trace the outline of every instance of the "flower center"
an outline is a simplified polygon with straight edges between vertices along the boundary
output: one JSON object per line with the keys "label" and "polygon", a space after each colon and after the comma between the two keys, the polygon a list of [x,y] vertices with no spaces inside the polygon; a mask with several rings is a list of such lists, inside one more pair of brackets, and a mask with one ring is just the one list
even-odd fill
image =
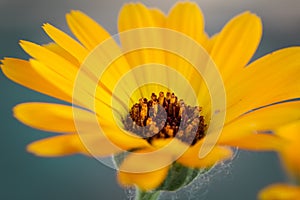
{"label": "flower center", "polygon": [[186,143],[193,145],[198,141],[204,137],[207,129],[207,124],[205,123],[204,116],[200,115],[201,110],[202,108],[197,106],[193,107],[185,104],[183,100],[178,100],[174,93],[167,92],[166,95],[161,91],[158,96],[153,92],[149,100],[146,98],[140,98],[139,103],[135,103],[131,108],[128,115],[123,120],[124,128],[129,131],[147,140],[150,144],[154,139],[171,138],[175,137]]}

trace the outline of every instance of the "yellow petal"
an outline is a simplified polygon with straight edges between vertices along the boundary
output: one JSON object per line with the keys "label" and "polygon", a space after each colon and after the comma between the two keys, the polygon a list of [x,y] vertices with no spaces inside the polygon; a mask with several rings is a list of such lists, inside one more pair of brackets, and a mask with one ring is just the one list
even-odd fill
{"label": "yellow petal", "polygon": [[214,46],[215,45],[219,34],[216,34],[211,37],[209,37],[207,38],[204,46],[207,52],[210,53],[212,50]]}
{"label": "yellow petal", "polygon": [[122,32],[128,30],[137,28],[152,27],[161,27],[165,18],[163,13],[158,10],[154,9],[149,9],[144,5],[141,3],[129,3],[124,5],[119,14],[118,23],[119,32]]}
{"label": "yellow petal", "polygon": [[281,159],[288,173],[292,176],[298,179],[300,179],[300,168],[299,149],[299,144],[300,146],[299,137],[296,142],[292,143],[290,143],[280,152],[279,153]]}
{"label": "yellow petal", "polygon": [[163,168],[172,164],[172,155],[164,152],[162,153],[158,152],[157,149],[154,148],[150,146],[146,148],[140,150],[134,151],[127,155],[125,159],[119,168],[120,171],[134,173],[143,173],[155,171],[161,168]]}
{"label": "yellow petal", "polygon": [[27,151],[28,151],[38,156],[49,157],[65,156],[80,153],[88,154],[88,153],[85,148],[81,142],[79,137],[75,134],[69,134],[65,135],[62,135],[48,138],[36,141],[32,143],[27,146]]}
{"label": "yellow petal", "polygon": [[27,150],[32,153],[38,156],[49,157],[68,156],[74,154],[83,154],[87,156],[93,156],[96,158],[111,156],[118,153],[122,152],[123,150],[111,144],[105,137],[92,134],[88,133],[85,133],[79,136],[77,133],[71,133],[73,134],[68,134],[47,138],[36,141],[32,143],[27,146]]}
{"label": "yellow petal", "polygon": [[166,17],[164,13],[161,10],[153,8],[151,9],[149,9],[153,18],[154,18],[155,24],[156,26],[161,27],[165,27]]}
{"label": "yellow petal", "polygon": [[[277,128],[286,124],[300,119],[300,112],[299,114],[300,106],[300,102],[296,101],[292,102],[288,102],[274,105],[259,109],[245,114],[225,125],[221,134],[218,142],[221,144],[228,144],[232,141],[238,141],[239,139],[243,140],[243,137],[247,137],[255,133],[260,132],[276,130]],[[273,137],[274,141],[279,139]],[[255,144],[253,141],[253,146],[255,149]],[[276,142],[272,144],[276,144]],[[276,146],[273,148],[277,148]]]}
{"label": "yellow petal", "polygon": [[300,79],[295,74],[300,74],[300,47],[289,47],[291,48],[282,49],[267,55],[259,59],[252,63],[247,67],[237,76],[232,77],[233,80],[231,85],[227,87],[227,100],[228,104],[227,115],[227,122],[246,112],[253,109],[280,101],[300,97]]}
{"label": "yellow petal", "polygon": [[299,155],[300,135],[300,121],[296,121],[296,122],[288,124],[279,128],[279,129],[275,131],[276,135],[285,139],[288,141],[285,146],[283,150],[279,152],[280,157],[283,163],[287,170],[290,174],[292,176],[299,179],[300,177],[300,159]]}
{"label": "yellow petal", "polygon": [[72,102],[72,97],[69,92],[64,91],[60,86],[56,86],[51,83],[51,81],[47,80],[35,70],[29,62],[20,59],[8,58],[4,58],[6,59],[2,60],[2,64],[1,68],[4,74],[10,79],[22,85],[31,89],[42,93],[68,102]]}
{"label": "yellow petal", "polygon": [[165,16],[158,10],[153,10],[149,9],[141,3],[131,3],[124,5],[119,14],[118,27],[120,33],[121,33],[120,38],[122,45],[124,51],[135,50],[126,54],[126,58],[132,67],[137,66],[144,64],[155,63],[159,63],[164,64],[164,60],[165,56],[163,50],[153,49],[136,49],[135,47],[143,48],[145,40],[152,40],[159,41],[163,42],[163,34],[157,34],[149,35],[151,34],[145,35],[142,31],[139,35],[138,31],[127,34],[122,34],[121,32],[130,30],[139,28],[152,27],[162,27],[165,20]]}
{"label": "yellow petal", "polygon": [[96,98],[94,98],[94,94],[92,90],[94,85],[98,86],[97,85],[89,76],[84,76],[86,77],[85,82],[80,84],[77,82],[76,88],[76,92],[80,93],[82,95],[74,95],[74,83],[76,79],[76,75],[71,75],[71,73],[68,75],[64,76],[59,73],[56,71],[50,68],[41,62],[33,59],[31,59],[30,62],[31,66],[42,76],[49,82],[54,85],[54,86],[59,88],[72,97],[72,102],[77,105],[79,105],[90,110],[92,110],[94,105],[87,103],[87,99],[92,100],[96,102],[100,100]]}
{"label": "yellow petal", "polygon": [[158,187],[162,184],[166,177],[168,172],[169,167],[166,167],[152,172],[144,173],[128,173],[120,171],[118,173],[118,180],[120,184],[121,185],[126,187],[127,186],[131,186],[136,185],[141,189],[146,191],[151,190],[152,190]]}
{"label": "yellow petal", "polygon": [[[152,29],[144,33],[145,27],[161,27],[156,21],[156,17],[152,15],[153,11],[148,9],[141,4],[126,4],[120,13],[119,20],[119,27],[120,31],[129,30],[136,28],[141,28],[134,32],[132,31],[125,33],[133,33],[131,34],[120,34],[121,42],[124,50],[136,50],[126,54],[126,58],[132,67],[144,64],[155,63],[160,63],[177,70],[180,73],[189,81],[199,98],[198,98],[202,105],[210,105],[209,99],[210,100],[205,83],[200,75],[193,67],[192,65],[183,58],[177,55],[160,50],[146,49],[139,50],[138,47],[145,47],[153,39],[152,43],[167,49],[169,50],[170,45],[174,45],[176,49],[187,50],[186,54],[194,55],[195,52],[193,48],[189,48],[186,43],[187,37],[180,37],[181,41],[177,41],[179,36],[172,37],[176,34],[171,37],[160,29]],[[206,39],[206,36],[203,30],[203,20],[201,12],[195,3],[179,3],[171,12],[167,20],[170,20],[170,27],[168,27],[168,23],[166,23],[166,28],[172,29],[177,31],[181,31],[191,37],[190,43],[192,39],[201,41],[200,40],[201,33]],[[187,91],[179,87],[176,77],[168,76],[166,78],[171,90],[182,90]],[[182,21],[177,18],[182,18],[179,12],[182,12],[189,19],[188,24],[181,24],[182,26],[186,26],[186,29],[176,25]],[[153,74],[153,70],[151,71],[146,71],[141,78],[146,79],[149,75]],[[207,108],[207,113],[210,111]],[[199,59],[203,63],[203,60]]]}
{"label": "yellow petal", "polygon": [[[121,152],[125,149],[120,149],[119,147],[115,146],[110,142],[103,136],[101,136],[89,133],[81,133],[81,135],[75,134],[77,133],[73,133],[69,134],[47,138],[33,142],[27,146],[27,150],[32,153],[38,156],[49,157],[66,156],[80,153],[89,156],[93,156],[97,158],[111,156]],[[131,149],[132,147],[127,148]]]}
{"label": "yellow petal", "polygon": [[190,2],[179,2],[171,9],[167,18],[166,27],[180,32],[190,37],[200,44],[203,44],[206,38],[204,30],[204,19],[202,13],[202,12],[196,3]]}
{"label": "yellow petal", "polygon": [[132,149],[149,147],[150,145],[147,141],[141,138],[136,136],[129,132],[125,131],[121,129],[115,125],[110,125],[112,126],[102,126],[104,132],[107,138],[114,144],[118,147],[125,150],[129,150]]}
{"label": "yellow petal", "polygon": [[58,44],[54,43],[49,43],[42,46],[44,47],[56,54],[61,56],[68,60],[70,62],[74,64],[74,65],[79,67],[80,65],[80,64],[77,58],[73,56],[68,52],[60,46]]}
{"label": "yellow petal", "polygon": [[64,49],[77,59],[79,63],[82,63],[85,58],[88,54],[88,51],[83,47],[76,41],[72,38],[63,32],[53,26],[49,24],[44,24],[43,28],[48,35],[53,39],[53,41]]}
{"label": "yellow petal", "polygon": [[228,159],[232,157],[232,152],[229,148],[218,146],[213,147],[209,153],[203,158],[199,158],[199,153],[201,145],[202,142],[198,142],[198,143],[187,150],[177,161],[177,162],[181,163],[181,164],[191,168],[201,168],[210,167],[220,162]]}
{"label": "yellow petal", "polygon": [[132,151],[132,149],[137,149],[141,148],[150,147],[146,140],[139,138],[128,135],[127,138],[123,131],[107,128],[110,134],[115,136],[114,140],[108,137],[107,136],[107,132],[103,132],[104,126],[99,127],[94,124],[88,127],[85,124],[79,123],[78,132],[82,143],[90,154],[96,158],[101,157],[105,157],[110,156],[126,151]]}
{"label": "yellow petal", "polygon": [[260,191],[260,192],[258,195],[258,199],[261,200],[296,200],[300,199],[300,187],[298,186],[283,184],[277,183],[279,184],[274,184],[267,187]]}
{"label": "yellow petal", "polygon": [[173,139],[156,139],[152,141],[152,146],[160,150],[160,152],[167,154],[169,154],[173,156],[173,158],[177,158],[183,154],[184,152],[190,148],[189,145],[183,142],[176,138],[171,138]]}
{"label": "yellow petal", "polygon": [[[112,37],[110,37],[97,48],[92,51],[82,64],[76,80],[76,88],[74,88],[74,95],[77,99],[81,99],[81,101],[85,101],[85,103],[89,109],[93,109],[94,107],[93,103],[94,99],[105,102],[106,104],[110,104],[111,100],[112,93],[117,83],[121,78],[125,74],[131,69],[122,53],[120,48]],[[81,89],[85,91],[91,95],[87,97],[76,89]],[[74,13],[72,12],[74,15],[80,18],[81,15],[76,12]],[[99,90],[104,93],[98,94]],[[70,18],[73,19],[70,13]],[[94,98],[89,98],[92,96]],[[105,98],[102,96],[105,95]],[[130,81],[133,82],[133,80]]]}
{"label": "yellow petal", "polygon": [[77,119],[82,126],[83,122],[87,127],[90,120],[93,116],[93,114],[87,111],[77,108],[73,108],[70,106],[58,104],[46,103],[38,103],[32,102],[34,103],[25,103],[17,105],[13,110],[15,117],[22,122],[32,127],[46,131],[59,132],[65,132],[63,133],[72,132],[76,132],[76,128],[73,115],[73,112],[77,112],[81,119]]}
{"label": "yellow petal", "polygon": [[300,137],[300,120],[296,120],[298,121],[295,121],[279,128],[279,129],[275,131],[275,134],[287,140],[292,143],[299,141]]}
{"label": "yellow petal", "polygon": [[225,142],[227,143],[219,142],[219,144],[226,145],[239,148],[246,150],[259,151],[268,151],[281,150],[284,148],[286,141],[278,136],[269,134],[258,133],[256,134],[250,134],[241,138],[234,140],[235,139]]}
{"label": "yellow petal", "polygon": [[[206,41],[206,35],[204,31],[204,20],[202,12],[196,3],[192,2],[180,2],[176,4],[170,11],[166,21],[166,28],[171,29],[177,31],[186,35],[196,42],[200,45],[204,45]],[[197,72],[191,69],[190,63],[186,62],[185,58],[181,58],[182,55],[176,56],[178,55],[173,55],[169,53],[166,53],[166,57],[167,66],[173,67],[177,70],[181,71],[181,73],[190,80],[197,80],[197,83],[192,83],[193,87],[197,87],[196,92],[202,91],[206,92],[205,88],[201,88],[204,82],[201,76],[197,76]],[[179,38],[174,38],[166,36],[164,37],[168,37],[168,42],[176,44],[177,48],[186,50],[188,54],[193,55],[195,49],[188,48],[186,43],[183,41],[178,41]],[[205,98],[203,94],[199,94],[204,98]]]}
{"label": "yellow petal", "polygon": [[[133,136],[125,135],[122,131],[107,127],[105,122],[102,128],[110,132],[110,134],[114,136],[114,142],[107,138],[103,133],[99,131],[100,127],[98,126],[97,119],[95,121],[95,116],[91,113],[81,109],[63,105],[44,103],[25,103],[17,106],[14,110],[15,117],[24,123],[30,126],[47,131],[60,132],[74,132],[79,131],[80,136],[73,134],[69,134],[65,137],[54,137],[34,142],[28,147],[29,151],[41,156],[63,156],[75,153],[80,153],[91,154],[94,156],[109,156],[115,153],[118,153],[124,150],[127,150],[144,147],[150,145],[144,140]],[[73,117],[74,111],[76,114],[76,121]],[[115,143],[119,145],[117,147]]]}
{"label": "yellow petal", "polygon": [[216,41],[211,53],[212,58],[218,67],[225,83],[230,79],[232,75],[235,75],[241,71],[246,64],[250,61],[256,50],[260,41],[262,33],[262,27],[261,20],[255,15],[249,12],[246,12],[237,16],[227,23],[223,29],[219,34]]}
{"label": "yellow petal", "polygon": [[[199,142],[193,146],[189,146],[186,144],[175,138],[171,139],[160,139],[152,141],[152,145],[156,148],[160,150],[160,153],[167,155],[172,155],[172,159],[190,168],[201,168],[210,167],[215,164],[230,158],[232,156],[232,152],[229,148],[218,146],[211,148],[209,146],[205,146],[204,145],[202,149],[203,140]],[[200,151],[208,152],[203,149],[209,147],[211,150],[205,157],[201,158]]]}
{"label": "yellow petal", "polygon": [[[208,61],[206,56],[203,60],[196,52],[196,51],[200,54],[199,50],[203,47],[203,51],[205,51],[208,37],[204,31],[204,19],[201,11],[197,4],[192,2],[179,2],[171,9],[167,18],[166,24],[166,28],[174,30],[186,35],[198,45],[197,47],[193,46],[192,41],[188,41],[182,37],[178,37],[166,36],[168,44],[174,44],[177,49],[184,50],[184,54],[175,55],[170,53],[166,53],[166,61],[167,65],[175,69],[183,75],[190,83],[194,90],[198,96],[198,100],[200,104],[206,106],[205,114],[209,113],[210,102],[210,98],[208,90],[204,80],[202,76],[198,72],[194,69],[190,62],[192,56],[189,58],[183,55],[195,55],[196,59],[192,58],[192,60],[196,62],[192,65],[199,66],[204,66],[207,61]],[[173,77],[168,77],[172,83],[172,81],[177,82],[171,78]]]}
{"label": "yellow petal", "polygon": [[73,88],[73,81],[69,80],[68,80],[63,76],[50,68],[41,62],[33,59],[32,58],[29,62],[34,70],[47,81],[51,83],[54,86],[59,88],[64,91],[67,95],[72,96]]}
{"label": "yellow petal", "polygon": [[[79,131],[81,138],[88,150],[96,156],[105,156],[110,155],[116,152],[149,146],[146,140],[133,136],[115,127],[111,127],[109,123],[104,120],[101,124],[103,127],[99,127],[97,119],[91,112],[65,105],[45,103],[23,103],[25,104],[20,104],[14,108],[14,114],[17,119],[28,125],[45,131],[62,132],[75,132]],[[107,137],[99,129],[101,128],[107,133]]]}
{"label": "yellow petal", "polygon": [[70,28],[73,33],[82,44],[89,50],[91,50],[95,48],[95,47],[106,39],[110,37],[110,34],[96,22],[92,19],[83,13],[82,12],[73,10],[68,14],[66,15],[66,19],[68,24]]}
{"label": "yellow petal", "polygon": [[171,159],[168,155],[157,154],[151,155],[153,156],[148,156],[142,153],[147,153],[147,150],[142,150],[144,151],[134,152],[127,156],[121,165],[118,172],[118,179],[120,184],[126,186],[132,185],[136,185],[143,190],[151,190],[157,188],[164,180],[168,173],[169,165],[165,165],[164,167],[161,167],[161,163]]}
{"label": "yellow petal", "polygon": [[[102,150],[95,150],[98,148],[95,146],[104,146],[102,145],[111,146],[110,149],[128,150],[139,148],[149,147],[151,145],[147,141],[129,132],[122,129],[121,127],[123,123],[120,116],[117,122],[114,117],[112,111],[113,111],[110,106],[106,105],[102,102],[96,104],[102,107],[98,107],[96,115],[97,115],[97,119],[91,119],[91,123],[90,127],[86,127],[85,123],[79,122],[81,121],[76,120],[77,124],[77,129],[82,132],[81,136],[86,145],[90,148],[95,149],[94,151],[100,154]],[[94,141],[90,139],[90,135],[86,136],[85,132],[87,132],[96,138],[99,138]],[[82,114],[75,112],[74,114],[76,119]],[[99,141],[99,143],[96,142]]]}
{"label": "yellow petal", "polygon": [[52,70],[68,80],[73,81],[77,74],[77,67],[61,56],[54,53],[46,48],[30,42],[26,41],[20,41],[20,44],[23,49],[30,55],[37,60],[41,62],[51,69]]}
{"label": "yellow petal", "polygon": [[[130,68],[125,58],[123,57],[119,47],[112,37],[111,38],[108,32],[102,28],[99,24],[89,17],[83,13],[79,11],[72,11],[66,16],[68,24],[72,31],[79,40],[88,50],[92,50],[101,43],[103,45],[87,57],[85,61],[83,66],[84,68],[81,74],[86,73],[87,75],[86,79],[82,80],[82,82],[75,82],[84,88],[84,90],[93,95],[96,89],[95,87],[99,81],[100,87],[105,87],[105,91],[110,95],[111,95],[116,83]],[[105,67],[106,71],[102,73],[99,73],[99,69],[103,69],[101,68]],[[84,95],[81,95],[79,98],[86,103]],[[102,97],[96,95],[96,99],[102,99]],[[101,80],[97,81],[101,74],[102,75]],[[91,104],[86,106],[91,109]]]}

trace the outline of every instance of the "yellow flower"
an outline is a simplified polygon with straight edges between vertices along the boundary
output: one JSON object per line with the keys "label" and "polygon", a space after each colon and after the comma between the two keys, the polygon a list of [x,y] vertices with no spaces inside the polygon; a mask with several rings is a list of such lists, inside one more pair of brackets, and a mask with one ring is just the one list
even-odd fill
{"label": "yellow flower", "polygon": [[[117,178],[122,185],[130,185],[135,184],[144,190],[150,190],[158,187],[165,179],[174,157],[178,157],[175,162],[191,168],[202,168],[209,167],[232,156],[232,152],[227,146],[251,150],[277,150],[282,148],[282,139],[267,132],[299,118],[300,102],[287,102],[273,105],[274,103],[300,96],[299,85],[300,80],[293,75],[299,73],[300,47],[286,48],[265,56],[249,64],[250,60],[258,47],[261,38],[262,28],[261,20],[254,14],[245,12],[230,20],[218,34],[210,37],[204,32],[204,21],[201,10],[194,2],[176,3],[167,16],[157,9],[148,8],[141,4],[126,4],[120,12],[118,24],[119,32],[150,27],[156,27],[181,33],[186,35],[204,48],[218,68],[224,83],[226,94],[226,114],[223,129],[215,147],[203,158],[199,158],[198,154],[201,146],[207,137],[202,138],[194,145],[190,146],[176,139],[160,139],[150,142],[127,131],[122,130],[115,120],[113,112],[118,112],[110,104],[115,98],[125,102],[129,99],[120,99],[113,92],[118,81],[137,66],[152,63],[161,63],[180,73],[190,84],[196,96],[197,101],[204,108],[201,112],[207,120],[206,125],[210,126],[209,117],[212,112],[211,108],[212,104],[207,86],[203,82],[203,77],[185,60],[168,52],[157,49],[143,49],[127,53],[118,57],[102,75],[100,82],[93,72],[84,71],[87,78],[85,84],[97,84],[94,100],[95,109],[91,108],[85,100],[74,98],[73,90],[76,85],[78,71],[84,63],[87,56],[101,43],[109,40],[110,36],[101,26],[80,11],[71,11],[66,17],[69,27],[79,42],[48,23],[42,27],[54,42],[50,44],[41,46],[27,41],[21,41],[20,45],[32,58],[28,61],[12,58],[5,58],[2,62],[2,71],[10,79],[26,87],[75,105],[73,106],[59,104],[31,102],[18,105],[14,108],[14,114],[17,119],[32,127],[47,131],[57,132],[63,134],[34,142],[27,146],[28,151],[40,156],[64,156],[79,153],[87,155],[106,156],[119,153],[123,150],[134,151],[121,163]],[[176,90],[184,94],[180,88],[166,88],[150,84],[139,88],[143,92],[132,93],[128,96],[136,101],[141,97],[149,96],[153,87],[156,92],[163,89]],[[125,49],[145,36],[141,35],[127,39],[120,37],[121,47]],[[104,130],[105,135],[93,134],[95,116]],[[185,43],[178,43],[174,42],[175,46],[178,50],[188,48]],[[169,40],[175,42],[167,35],[159,35],[163,43]],[[117,43],[111,42],[110,48],[120,50]],[[83,128],[85,133],[78,134],[78,122]],[[90,98],[90,93],[82,90],[82,96]],[[159,73],[154,70],[147,76],[155,76]],[[151,154],[162,147],[163,151],[158,154]],[[168,146],[170,140],[174,145]],[[194,53],[192,48],[188,53]],[[107,138],[114,144],[108,143]]]}
{"label": "yellow flower", "polygon": [[260,200],[296,200],[300,199],[300,187],[294,186],[295,185],[281,184],[275,184],[265,188],[265,189],[260,192],[259,197]]}
{"label": "yellow flower", "polygon": [[285,184],[281,183],[273,184],[263,189],[259,194],[259,199],[264,200],[278,199],[279,200],[296,200],[300,199],[300,187],[299,183],[300,179],[300,159],[299,155],[300,135],[300,125],[299,121],[297,122],[291,123],[281,127],[276,132],[277,135],[281,137],[285,140],[284,147],[280,152],[279,150],[279,155],[281,159],[283,165],[291,177],[298,185]]}

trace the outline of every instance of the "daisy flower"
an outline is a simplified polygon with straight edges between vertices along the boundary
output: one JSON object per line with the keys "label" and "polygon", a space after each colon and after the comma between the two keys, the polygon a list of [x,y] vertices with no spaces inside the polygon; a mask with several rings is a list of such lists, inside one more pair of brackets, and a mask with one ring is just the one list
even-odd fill
{"label": "daisy flower", "polygon": [[[149,8],[140,3],[128,3],[121,9],[118,22],[119,34],[117,38],[113,38],[106,30],[92,19],[80,11],[72,11],[66,15],[67,22],[76,39],[49,24],[44,24],[43,29],[54,42],[50,44],[40,45],[27,41],[21,41],[20,45],[32,58],[28,60],[9,58],[3,59],[1,69],[8,78],[26,87],[66,102],[65,104],[34,102],[19,104],[14,109],[14,114],[17,119],[32,127],[61,134],[34,142],[28,145],[27,150],[35,155],[49,157],[73,155],[78,153],[99,158],[115,155],[118,172],[118,182],[125,186],[136,185],[141,189],[140,198],[149,194],[145,191],[175,190],[189,183],[199,174],[216,164],[232,157],[233,153],[230,147],[261,151],[280,150],[284,147],[282,138],[269,132],[299,118],[300,103],[296,101],[285,102],[300,96],[299,79],[293,75],[299,73],[300,47],[292,47],[279,50],[250,63],[262,37],[262,24],[260,18],[251,12],[244,12],[230,20],[220,32],[211,37],[205,33],[204,20],[201,10],[194,2],[176,3],[167,15],[157,9]],[[152,195],[156,199],[159,192]]]}

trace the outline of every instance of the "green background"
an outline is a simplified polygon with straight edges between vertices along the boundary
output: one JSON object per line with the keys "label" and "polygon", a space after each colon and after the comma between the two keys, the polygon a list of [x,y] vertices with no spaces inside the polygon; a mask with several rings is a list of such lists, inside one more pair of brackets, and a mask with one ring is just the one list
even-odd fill
{"label": "green background", "polygon": [[[79,155],[61,158],[42,158],[33,156],[25,151],[26,145],[32,141],[52,135],[47,133],[32,129],[20,123],[12,117],[12,108],[19,103],[33,101],[60,102],[51,98],[29,90],[10,81],[0,72],[0,120],[1,126],[0,133],[0,199],[17,200],[37,199],[52,200],[73,200],[126,199],[128,194],[117,184],[114,170],[103,165],[96,160]],[[28,57],[18,45],[18,40],[23,39],[42,44],[50,41],[40,27],[44,22],[49,22],[70,34],[64,19],[65,14],[72,9],[82,10],[99,22],[112,34],[117,33],[117,22],[118,12],[125,1],[116,0],[104,1],[89,1],[79,0],[75,1],[43,0],[0,0],[0,57],[15,57],[27,59]],[[259,189],[273,182],[287,180],[277,157],[274,153],[260,153],[239,151],[233,161],[229,164],[216,168],[213,173],[199,180],[196,186],[180,195],[171,193],[163,196],[167,199],[198,199],[202,198],[212,200],[226,199],[241,200],[254,200]],[[276,0],[271,1],[267,0],[240,1],[236,0],[199,0],[198,2],[204,13],[206,20],[206,29],[210,35],[218,31],[229,19],[242,11],[249,10],[261,16],[264,24],[264,31],[263,40],[254,58],[259,57],[274,50],[293,45],[300,45],[300,15],[298,11],[300,7],[300,0],[288,0],[284,1]],[[143,1],[146,5],[158,7],[166,12],[176,1],[167,0],[163,1],[155,0]]]}

